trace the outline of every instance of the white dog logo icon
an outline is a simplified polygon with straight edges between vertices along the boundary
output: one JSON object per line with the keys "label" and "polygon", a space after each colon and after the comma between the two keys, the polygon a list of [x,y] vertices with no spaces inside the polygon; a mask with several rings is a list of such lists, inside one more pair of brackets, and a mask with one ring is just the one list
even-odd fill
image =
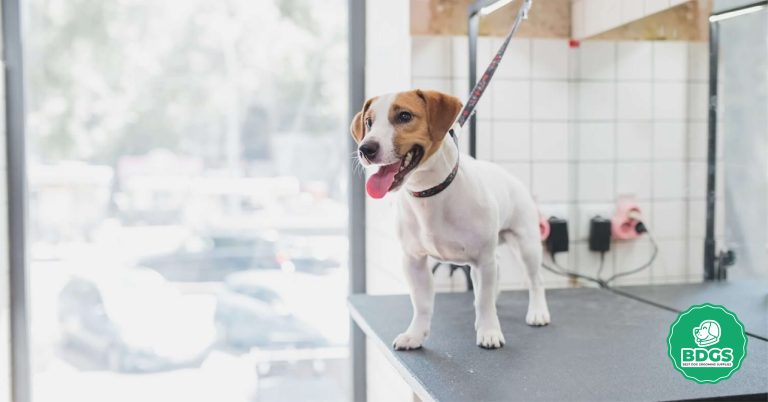
{"label": "white dog logo icon", "polygon": [[706,320],[701,322],[700,326],[693,329],[694,338],[697,345],[702,347],[716,344],[719,340],[721,336],[721,329],[719,323],[713,320]]}

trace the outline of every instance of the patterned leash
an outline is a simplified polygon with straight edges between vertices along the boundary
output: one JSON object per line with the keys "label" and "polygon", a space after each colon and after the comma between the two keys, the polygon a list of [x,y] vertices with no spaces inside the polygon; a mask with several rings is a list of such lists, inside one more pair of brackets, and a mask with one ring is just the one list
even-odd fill
{"label": "patterned leash", "polygon": [[470,95],[456,122],[461,128],[475,111],[476,106],[489,84],[491,79],[496,71],[506,51],[508,45],[511,39],[517,31],[522,20],[527,18],[533,0],[524,0],[518,12],[515,20],[510,31],[494,57],[479,80],[478,80],[470,94]]}
{"label": "patterned leash", "polygon": [[[525,0],[521,6],[511,29],[502,45],[482,76],[475,85],[464,107],[460,113],[456,121],[448,131],[458,149],[458,130],[455,126],[458,124],[461,129],[467,120],[475,111],[476,106],[490,82],[501,61],[511,39],[516,32],[522,20],[527,18],[529,10],[533,0]],[[457,174],[459,166],[459,159],[458,157],[452,170],[443,182],[426,190],[416,191],[408,191],[413,197],[422,198],[430,197],[439,194],[450,185]]]}

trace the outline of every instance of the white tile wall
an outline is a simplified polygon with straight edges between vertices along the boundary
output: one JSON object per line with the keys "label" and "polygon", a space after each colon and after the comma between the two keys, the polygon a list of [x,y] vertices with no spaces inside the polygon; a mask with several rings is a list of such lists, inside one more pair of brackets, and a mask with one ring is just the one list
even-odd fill
{"label": "white tile wall", "polygon": [[684,80],[679,82],[655,82],[653,86],[653,107],[655,119],[666,119],[680,121],[686,119],[687,97],[687,84]]}
{"label": "white tile wall", "polygon": [[680,199],[685,197],[687,192],[687,176],[686,163],[682,161],[660,161],[654,164],[653,177],[653,194],[655,198],[664,199]]}
{"label": "white tile wall", "polygon": [[[569,62],[568,57],[568,42],[563,40],[547,39],[531,40],[531,54],[532,72],[531,76],[535,79],[567,79]],[[501,63],[509,63],[515,62],[510,58]]]}
{"label": "white tile wall", "polygon": [[617,47],[617,78],[621,81],[642,80],[649,81],[652,79],[653,67],[653,46],[652,42],[642,41],[632,41],[628,42],[618,42]]}
{"label": "white tile wall", "polygon": [[517,163],[510,163],[500,162],[499,164],[503,167],[510,173],[521,181],[526,187],[531,188],[531,165],[529,162]]}
{"label": "white tile wall", "polygon": [[653,146],[653,123],[648,119],[647,121],[620,121],[617,125],[617,155],[618,159],[623,161],[640,160],[647,160],[651,159]]}
{"label": "white tile wall", "polygon": [[643,162],[616,162],[616,191],[617,195],[633,195],[639,200],[647,200],[652,198],[651,185],[652,163],[648,161]]}
{"label": "white tile wall", "polygon": [[[648,256],[652,253],[653,249],[649,242],[645,241],[634,241],[630,242],[620,242],[614,245],[614,250],[615,262],[613,274],[624,272],[641,266],[648,261]],[[618,285],[648,284],[651,280],[651,270],[645,270],[632,275],[622,277],[615,282]]]}
{"label": "white tile wall", "polygon": [[594,202],[609,202],[615,200],[614,177],[614,164],[611,162],[580,162],[576,166],[578,172],[577,201],[589,203]]}
{"label": "white tile wall", "polygon": [[568,124],[564,122],[533,122],[531,131],[532,139],[531,159],[538,161],[567,161],[569,158],[569,147]]}
{"label": "white tile wall", "polygon": [[679,82],[687,80],[688,70],[688,42],[665,41],[653,42],[653,64],[654,68],[653,73],[655,81],[663,81],[667,80]]}
{"label": "white tile wall", "polygon": [[616,52],[616,43],[609,41],[594,41],[590,42],[585,42],[581,44],[579,52],[580,59],[579,68],[581,80],[613,80],[616,76],[616,63],[605,63],[605,60],[614,60]]}
{"label": "white tile wall", "polygon": [[[599,257],[588,250],[585,242],[589,218],[597,214],[612,215],[618,195],[634,196],[643,210],[645,219],[661,249],[657,260],[649,271],[621,279],[619,284],[700,281],[701,245],[703,241],[703,196],[706,148],[706,44],[678,42],[583,42],[580,48],[570,49],[566,40],[515,39],[478,111],[478,158],[497,162],[530,188],[542,211],[554,211],[570,220],[572,252],[558,255],[558,262],[585,272],[596,272]],[[414,37],[411,81],[414,86],[433,86],[465,99],[467,88],[466,38],[455,37]],[[387,206],[369,209],[369,288],[378,293],[406,292],[400,268],[398,245],[393,232],[378,228],[384,224],[393,225],[392,201],[388,198],[367,203]],[[646,239],[614,243],[605,261],[604,275],[633,268],[645,262],[652,251]],[[518,262],[502,256],[502,287],[517,288],[524,286]],[[489,59],[501,40],[482,37],[479,42],[479,60]],[[439,290],[464,289],[464,279],[439,277],[436,284]],[[549,286],[569,286],[570,281],[546,272],[543,277]],[[637,12],[638,7],[623,0],[618,12]],[[480,72],[487,65],[479,61]]]}
{"label": "white tile wall", "polygon": [[652,92],[653,88],[651,82],[619,82],[617,85],[617,118],[621,120],[648,120],[652,118]]}
{"label": "white tile wall", "polygon": [[[569,91],[570,87],[567,81],[534,81],[531,86],[531,106],[532,112],[531,117],[535,120],[553,120],[566,121],[569,117]],[[500,96],[499,91],[496,96]]]}
{"label": "white tile wall", "polygon": [[[486,99],[481,98],[480,102],[487,100],[492,100],[492,104],[490,116],[492,118],[508,120],[529,120],[531,112],[531,83],[527,81],[496,80],[493,87],[488,90],[483,98],[486,98],[489,90],[491,96]],[[483,110],[478,110],[478,114]]]}
{"label": "white tile wall", "polygon": [[[495,74],[496,79],[527,79],[531,77],[531,42],[527,40],[514,40],[509,43],[506,53],[505,58],[512,59],[519,61],[514,63],[501,63]],[[503,41],[500,37],[490,41],[494,51],[500,47]],[[454,49],[460,54],[465,55],[467,50],[467,46],[465,43],[463,47]],[[469,65],[463,59],[462,65]],[[469,77],[466,73],[462,77]]]}
{"label": "white tile wall", "polygon": [[685,121],[659,121],[654,123],[653,136],[653,157],[656,159],[665,159],[678,160],[687,153],[686,136],[687,127]]}
{"label": "white tile wall", "polygon": [[704,81],[699,82],[692,82],[689,84],[688,103],[688,108],[687,110],[688,118],[692,120],[706,120],[708,108],[708,83]]}
{"label": "white tile wall", "polygon": [[614,82],[599,82],[581,81],[576,83],[577,99],[577,118],[581,120],[613,120],[615,117],[615,111],[616,103],[615,99],[616,93]]}
{"label": "white tile wall", "polygon": [[413,57],[412,64],[412,73],[414,77],[447,78],[451,77],[452,73],[452,65],[448,62],[448,58],[451,54],[451,50],[452,42],[438,37],[428,36],[417,36],[412,39],[412,53]]}
{"label": "white tile wall", "polygon": [[653,283],[679,283],[686,282],[688,273],[687,254],[687,243],[685,239],[667,239],[663,240],[659,240],[659,254],[651,269],[651,274]]}
{"label": "white tile wall", "polygon": [[577,131],[578,145],[578,155],[576,160],[585,161],[609,161],[614,159],[615,151],[615,125],[611,122],[582,122],[575,123]]}
{"label": "white tile wall", "polygon": [[530,125],[527,121],[521,122],[502,121],[497,120],[492,123],[493,130],[492,134],[493,138],[493,142],[492,159],[500,162],[523,161],[529,161],[531,153],[530,150],[531,145],[530,142],[531,134]]}
{"label": "white tile wall", "polygon": [[547,163],[543,162],[533,164],[533,185],[531,189],[532,193],[538,202],[542,203],[559,202],[567,202],[569,198],[569,164],[560,162]]}

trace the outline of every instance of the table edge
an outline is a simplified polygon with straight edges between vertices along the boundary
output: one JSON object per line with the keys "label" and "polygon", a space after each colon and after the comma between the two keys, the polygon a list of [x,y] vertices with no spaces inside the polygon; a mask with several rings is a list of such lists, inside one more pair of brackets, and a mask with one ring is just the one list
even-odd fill
{"label": "table edge", "polygon": [[393,349],[378,336],[375,333],[354,305],[350,297],[347,302],[351,317],[358,326],[362,329],[365,334],[367,339],[373,342],[389,362],[393,366],[400,376],[410,387],[413,392],[419,397],[422,402],[438,402],[427,390],[425,386],[416,377],[400,360],[395,357]]}

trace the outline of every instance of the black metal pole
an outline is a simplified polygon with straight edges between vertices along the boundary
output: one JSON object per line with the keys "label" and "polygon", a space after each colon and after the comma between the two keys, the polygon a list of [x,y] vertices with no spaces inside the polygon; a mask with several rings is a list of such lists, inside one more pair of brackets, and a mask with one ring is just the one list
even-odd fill
{"label": "black metal pole", "polygon": [[707,177],[706,208],[706,229],[704,245],[704,280],[709,281],[715,280],[716,276],[715,267],[716,260],[715,255],[716,246],[715,233],[716,197],[716,175],[717,135],[718,79],[719,41],[719,22],[710,22],[709,27],[709,87],[708,120]]}
{"label": "black metal pole", "polygon": [[11,357],[12,383],[11,396],[14,402],[31,402],[30,360],[28,318],[26,254],[26,231],[27,195],[25,149],[25,113],[23,59],[23,34],[20,0],[2,0],[3,61],[5,65],[5,110],[7,147],[8,231],[11,328]]}
{"label": "black metal pole", "polygon": [[[468,25],[468,33],[469,55],[468,60],[469,64],[468,68],[469,78],[468,92],[471,93],[477,81],[477,46],[479,31],[479,8],[477,7],[482,0],[480,0],[476,5],[470,6]],[[469,151],[470,156],[476,157],[476,113],[469,118],[469,129],[468,133]]]}
{"label": "black metal pole", "polygon": [[[366,241],[364,176],[356,173],[351,163],[348,167],[349,217],[348,227],[349,249],[349,294],[366,293]],[[348,0],[348,122],[359,111],[365,101],[365,71],[366,9],[366,1]],[[367,400],[366,341],[363,331],[350,318],[350,349],[351,401],[362,402]],[[356,145],[350,135],[346,132],[350,152],[356,151]]]}

